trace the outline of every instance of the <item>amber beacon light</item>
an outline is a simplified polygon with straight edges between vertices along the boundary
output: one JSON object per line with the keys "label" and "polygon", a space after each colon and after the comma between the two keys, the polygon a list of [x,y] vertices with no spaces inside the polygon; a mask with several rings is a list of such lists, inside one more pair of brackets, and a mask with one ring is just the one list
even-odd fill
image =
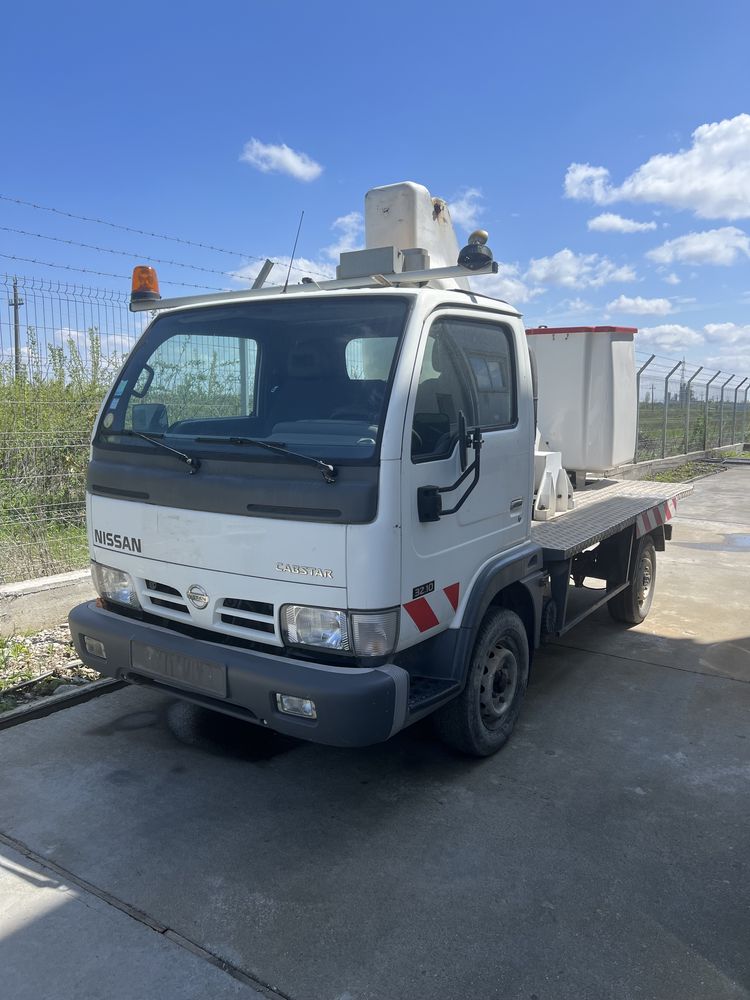
{"label": "amber beacon light", "polygon": [[156,301],[161,299],[159,288],[158,277],[155,269],[149,266],[140,265],[134,267],[132,275],[131,298],[131,302],[144,301]]}

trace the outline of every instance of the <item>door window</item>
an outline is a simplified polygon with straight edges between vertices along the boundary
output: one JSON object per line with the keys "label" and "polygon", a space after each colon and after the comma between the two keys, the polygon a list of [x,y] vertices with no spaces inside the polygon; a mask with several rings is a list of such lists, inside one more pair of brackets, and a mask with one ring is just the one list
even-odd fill
{"label": "door window", "polygon": [[505,325],[474,320],[445,317],[436,321],[429,332],[419,379],[412,430],[412,458],[416,461],[428,461],[446,457],[452,452],[458,432],[458,412],[462,411],[469,427],[479,425],[484,431],[512,426],[516,420],[515,370],[511,334]]}

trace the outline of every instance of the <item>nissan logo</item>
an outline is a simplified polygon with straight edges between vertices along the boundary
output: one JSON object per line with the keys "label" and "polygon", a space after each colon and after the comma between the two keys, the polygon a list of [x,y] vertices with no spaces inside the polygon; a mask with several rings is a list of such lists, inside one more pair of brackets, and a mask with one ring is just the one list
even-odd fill
{"label": "nissan logo", "polygon": [[192,584],[187,591],[187,597],[196,609],[205,609],[209,602],[209,596],[206,590],[200,585]]}

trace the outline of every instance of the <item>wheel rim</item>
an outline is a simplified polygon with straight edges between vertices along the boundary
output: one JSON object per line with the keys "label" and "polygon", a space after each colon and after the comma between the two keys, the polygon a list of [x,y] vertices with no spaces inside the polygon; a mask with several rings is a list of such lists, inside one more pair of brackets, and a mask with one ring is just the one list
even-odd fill
{"label": "wheel rim", "polygon": [[488,728],[495,728],[507,715],[513,702],[518,684],[519,671],[516,658],[511,650],[498,643],[491,647],[483,663],[479,694],[481,719]]}
{"label": "wheel rim", "polygon": [[651,561],[648,555],[645,555],[640,562],[638,576],[637,601],[640,610],[647,602],[651,592],[653,581],[653,569]]}

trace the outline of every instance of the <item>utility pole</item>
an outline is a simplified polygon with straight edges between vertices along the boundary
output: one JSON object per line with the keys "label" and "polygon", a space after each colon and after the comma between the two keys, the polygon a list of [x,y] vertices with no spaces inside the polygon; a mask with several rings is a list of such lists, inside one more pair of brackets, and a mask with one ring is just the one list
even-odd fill
{"label": "utility pole", "polygon": [[13,306],[14,336],[14,371],[16,379],[20,377],[21,370],[20,325],[20,306],[24,305],[24,300],[19,299],[17,278],[14,276],[13,285],[13,298],[9,300],[9,304]]}

